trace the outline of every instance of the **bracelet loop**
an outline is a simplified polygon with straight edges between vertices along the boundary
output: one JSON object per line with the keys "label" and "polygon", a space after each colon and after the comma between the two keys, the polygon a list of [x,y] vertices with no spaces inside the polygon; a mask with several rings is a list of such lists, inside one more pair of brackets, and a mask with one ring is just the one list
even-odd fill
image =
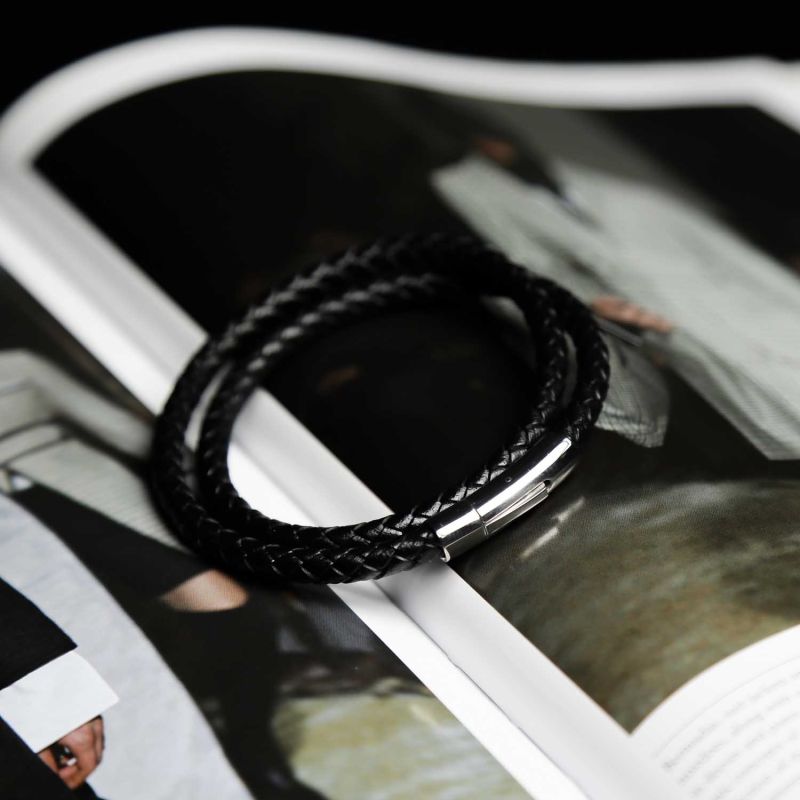
{"label": "bracelet loop", "polygon": [[[231,569],[251,572],[270,582],[345,582],[382,577],[438,557],[447,560],[472,546],[542,501],[574,466],[577,451],[599,415],[608,386],[608,353],[591,312],[566,290],[511,263],[496,250],[471,237],[436,234],[386,240],[348,251],[286,281],[215,337],[210,338],[188,363],[156,423],[152,453],[152,486],[156,502],[179,537],[197,552]],[[232,484],[226,460],[233,426],[242,406],[269,373],[283,360],[312,338],[352,321],[393,309],[451,303],[480,295],[513,299],[526,318],[536,361],[533,398],[528,418],[482,470],[410,511],[352,525],[321,527],[296,525],[269,518],[248,505]],[[222,374],[204,415],[196,454],[187,445],[185,433],[207,387]]]}

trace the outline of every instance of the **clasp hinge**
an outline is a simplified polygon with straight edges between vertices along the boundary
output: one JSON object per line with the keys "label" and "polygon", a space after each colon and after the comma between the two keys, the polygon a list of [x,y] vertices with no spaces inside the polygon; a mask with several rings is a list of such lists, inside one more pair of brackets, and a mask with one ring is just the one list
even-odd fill
{"label": "clasp hinge", "polygon": [[432,523],[441,543],[446,561],[470,549],[496,533],[512,521],[541,503],[559,483],[565,479],[576,463],[578,449],[570,437],[562,433],[547,436],[545,440],[511,466],[498,478],[472,494],[467,500],[457,503],[434,517]]}

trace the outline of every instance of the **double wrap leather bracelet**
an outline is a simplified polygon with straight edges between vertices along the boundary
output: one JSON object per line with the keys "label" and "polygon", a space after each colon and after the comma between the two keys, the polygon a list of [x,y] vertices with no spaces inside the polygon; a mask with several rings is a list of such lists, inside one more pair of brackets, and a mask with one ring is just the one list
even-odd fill
{"label": "double wrap leather bracelet", "polygon": [[[271,583],[292,582],[338,583],[377,578],[438,558],[446,561],[486,538],[545,499],[574,466],[577,453],[597,419],[607,392],[609,373],[607,349],[591,312],[566,290],[511,263],[496,250],[468,236],[427,235],[386,240],[349,251],[289,279],[214,338],[209,339],[187,365],[156,424],[152,456],[152,485],[156,501],[180,539],[205,557],[228,568],[250,572]],[[276,366],[307,342],[349,322],[402,308],[443,305],[476,296],[509,298],[518,306],[526,321],[535,358],[531,407],[526,418],[508,442],[499,443],[495,457],[475,474],[413,508],[375,520],[332,527],[303,526],[275,520],[252,508],[238,493],[231,480],[227,460],[232,429],[243,404]],[[203,417],[197,446],[193,452],[186,440],[189,424],[208,387],[219,378]]]}

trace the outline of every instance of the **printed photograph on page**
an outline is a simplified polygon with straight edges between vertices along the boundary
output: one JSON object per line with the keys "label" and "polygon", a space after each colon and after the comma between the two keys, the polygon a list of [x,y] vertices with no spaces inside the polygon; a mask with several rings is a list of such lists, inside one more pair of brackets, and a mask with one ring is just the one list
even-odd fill
{"label": "printed photograph on page", "polygon": [[[516,262],[563,284],[591,306],[607,327],[612,367],[611,389],[597,430],[575,473],[541,509],[452,564],[458,573],[630,733],[677,691],[732,655],[794,629],[800,620],[796,583],[800,497],[800,249],[795,181],[800,157],[797,135],[754,107],[631,111],[574,111],[459,98],[365,80],[317,75],[252,72],[209,76],[163,86],[117,102],[72,126],[41,153],[34,166],[185,310],[212,332],[283,276],[348,246],[403,231],[470,231],[494,243]],[[312,344],[271,378],[267,388],[387,504],[396,510],[430,498],[482,464],[524,418],[532,359],[513,317],[496,318],[476,303],[447,311],[406,311],[359,323]]]}

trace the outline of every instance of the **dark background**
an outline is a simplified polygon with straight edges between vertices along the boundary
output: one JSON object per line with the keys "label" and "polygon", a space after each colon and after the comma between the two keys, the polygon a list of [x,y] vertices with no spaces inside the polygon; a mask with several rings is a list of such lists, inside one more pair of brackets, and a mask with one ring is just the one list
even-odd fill
{"label": "dark background", "polygon": [[435,17],[428,5],[425,15],[404,4],[399,12],[390,13],[382,3],[373,14],[361,6],[358,14],[337,4],[336,13],[310,13],[299,6],[297,11],[237,11],[236,4],[225,3],[225,13],[182,12],[136,4],[130,10],[113,3],[102,10],[83,11],[80,5],[54,10],[39,8],[35,17],[24,18],[24,6],[7,10],[15,16],[3,24],[4,45],[0,54],[0,110],[40,78],[68,63],[102,49],[138,38],[181,29],[222,25],[254,25],[314,30],[358,36],[440,51],[518,60],[539,60],[573,62],[696,59],[766,54],[785,60],[800,60],[800,39],[776,33],[791,28],[773,17],[762,27],[751,13],[747,21],[747,35],[737,35],[736,15],[727,9],[713,24],[704,25],[675,6],[649,5],[637,13],[634,9],[616,19],[608,10],[595,15],[571,5],[562,12],[552,9],[474,5],[466,4],[438,8]]}

